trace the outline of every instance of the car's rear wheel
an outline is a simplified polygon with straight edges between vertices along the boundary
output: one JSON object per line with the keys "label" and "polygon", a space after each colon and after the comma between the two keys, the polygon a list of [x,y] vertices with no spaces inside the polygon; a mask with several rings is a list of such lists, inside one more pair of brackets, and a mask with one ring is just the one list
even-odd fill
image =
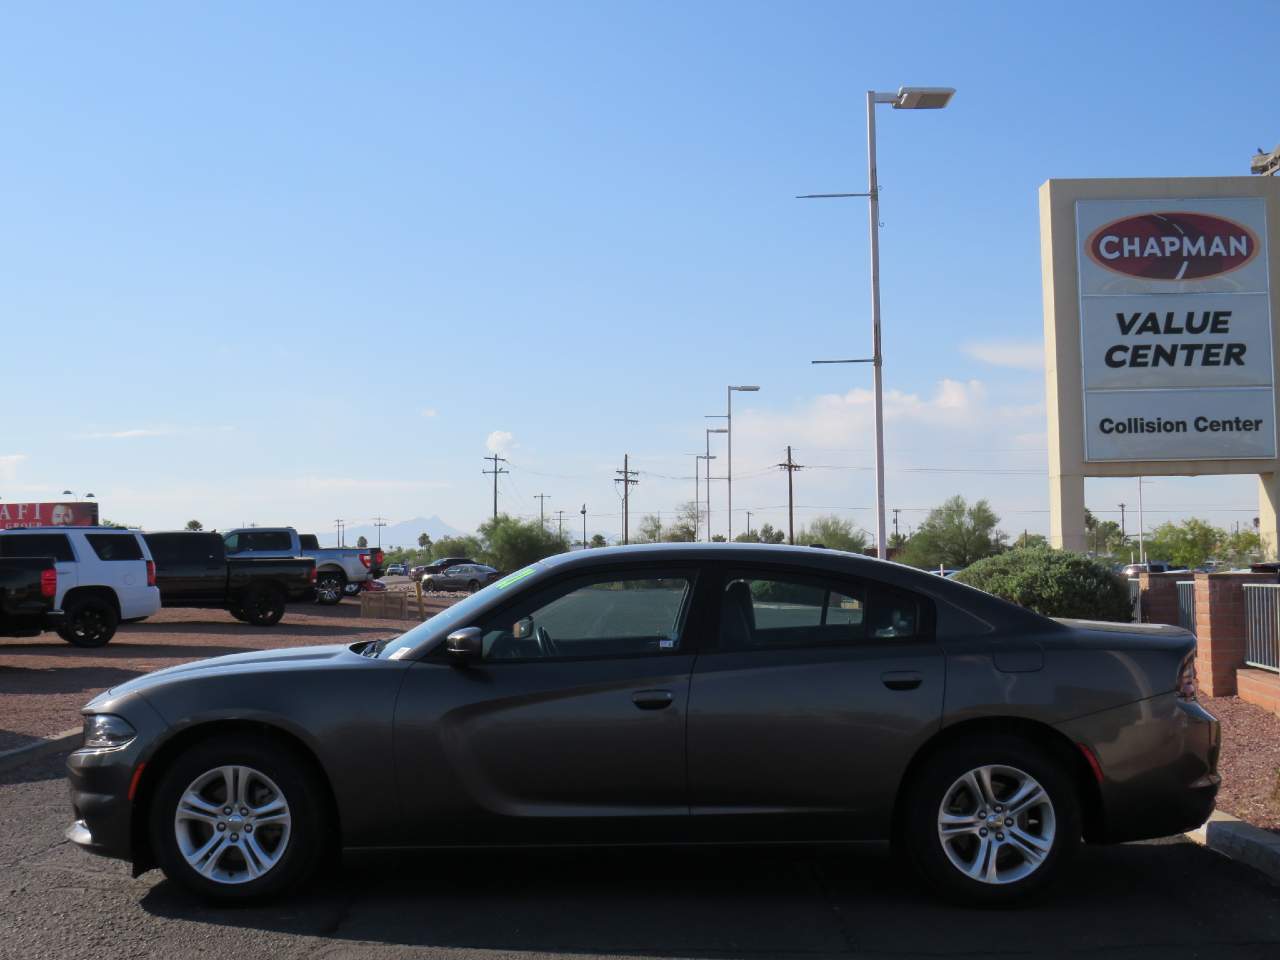
{"label": "car's rear wheel", "polygon": [[85,648],[94,648],[106,645],[113,637],[119,623],[119,616],[114,606],[105,599],[91,597],[82,599],[76,599],[66,604],[64,620],[57,632],[62,639],[75,646]]}
{"label": "car's rear wheel", "polygon": [[976,905],[999,905],[1037,893],[1049,885],[1078,845],[1081,833],[1079,805],[1074,783],[1064,765],[1030,743],[1013,737],[994,736],[955,745],[929,759],[915,781],[907,806],[903,838],[916,870],[936,891],[953,900]]}
{"label": "car's rear wheel", "polygon": [[340,602],[344,593],[345,579],[341,573],[336,571],[326,571],[320,573],[317,578],[315,588],[317,602],[326,605],[333,605]]}
{"label": "car's rear wheel", "polygon": [[480,585],[477,580],[471,580],[468,584],[468,590],[470,593],[474,593],[478,591]]}
{"label": "car's rear wheel", "polygon": [[323,816],[317,779],[291,750],[268,739],[233,736],[206,741],[184,751],[162,775],[150,812],[151,841],[161,868],[169,879],[209,898],[220,900],[250,900],[276,895],[297,887],[317,867],[324,849]]}
{"label": "car's rear wheel", "polygon": [[284,614],[286,601],[284,592],[278,588],[270,587],[259,587],[249,591],[243,599],[243,609],[246,621],[257,626],[273,626],[281,620]]}
{"label": "car's rear wheel", "polygon": [[428,578],[422,581],[422,589],[426,592],[434,592],[438,589],[434,581]]}
{"label": "car's rear wheel", "polygon": [[234,602],[229,605],[228,610],[234,618],[242,622],[247,622],[248,619],[244,609],[239,602]]}

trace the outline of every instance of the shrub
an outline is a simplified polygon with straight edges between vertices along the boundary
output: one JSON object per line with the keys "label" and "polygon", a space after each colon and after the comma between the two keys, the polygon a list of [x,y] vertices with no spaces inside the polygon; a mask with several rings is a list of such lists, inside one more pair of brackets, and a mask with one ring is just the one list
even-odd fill
{"label": "shrub", "polygon": [[1038,546],[1011,550],[976,562],[955,576],[957,580],[1047,616],[1126,622],[1131,619],[1132,611],[1127,584],[1106,565],[1083,555]]}

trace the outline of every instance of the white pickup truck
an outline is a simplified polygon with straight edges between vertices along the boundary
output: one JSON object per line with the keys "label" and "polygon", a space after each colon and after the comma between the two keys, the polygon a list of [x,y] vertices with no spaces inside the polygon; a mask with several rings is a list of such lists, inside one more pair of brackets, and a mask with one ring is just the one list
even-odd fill
{"label": "white pickup truck", "polygon": [[358,592],[364,583],[377,575],[382,559],[382,551],[375,548],[319,548],[315,535],[299,535],[293,527],[252,527],[232,530],[224,535],[227,556],[282,557],[309,557],[316,561],[316,600],[323,604],[337,604],[345,593]]}

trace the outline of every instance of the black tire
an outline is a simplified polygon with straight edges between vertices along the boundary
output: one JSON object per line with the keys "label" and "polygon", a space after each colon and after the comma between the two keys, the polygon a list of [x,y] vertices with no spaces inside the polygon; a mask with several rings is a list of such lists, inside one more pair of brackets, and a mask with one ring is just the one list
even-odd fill
{"label": "black tire", "polygon": [[474,593],[478,591],[480,587],[479,582],[475,580],[471,580],[468,584],[468,590],[470,593]]}
{"label": "black tire", "polygon": [[361,589],[361,585],[358,583],[351,583],[349,582],[344,585],[343,592],[344,596],[352,597],[358,595]]}
{"label": "black tire", "polygon": [[281,620],[285,612],[286,598],[284,591],[276,587],[264,586],[250,589],[243,598],[244,620],[253,625],[263,627],[273,626]]}
{"label": "black tire", "polygon": [[315,588],[317,603],[324,605],[336,605],[342,600],[346,582],[345,576],[339,571],[323,571],[318,575]]}
{"label": "black tire", "polygon": [[229,605],[228,610],[234,618],[242,622],[248,622],[247,617],[243,608],[238,602],[234,602]]}
{"label": "black tire", "polygon": [[433,592],[437,590],[437,588],[433,580],[427,578],[422,581],[422,588],[424,592]]}
{"label": "black tire", "polygon": [[[944,898],[967,905],[998,906],[1036,895],[1051,885],[1081,842],[1081,819],[1076,785],[1065,763],[1023,739],[1000,734],[953,744],[927,760],[910,788],[901,835],[904,847],[917,873]],[[1048,802],[1020,812],[1000,809],[1019,786],[1016,774],[1033,778],[1047,795]],[[957,833],[945,846],[939,834],[944,802],[950,801],[950,811],[969,820],[971,800],[978,802],[985,819],[972,815],[974,832]],[[996,768],[990,778],[996,803],[990,805],[959,784],[966,773],[986,767]],[[967,875],[959,865],[968,862],[984,875],[993,862],[983,851],[995,851],[994,871],[998,882],[989,882]],[[1048,846],[1047,852],[1038,851],[1037,846]]]}
{"label": "black tire", "polygon": [[112,602],[96,597],[74,599],[66,605],[63,625],[56,630],[60,637],[74,646],[85,648],[95,648],[104,646],[114,637],[119,621],[119,615]]}
{"label": "black tire", "polygon": [[[259,901],[296,889],[315,872],[328,848],[322,785],[308,764],[286,745],[270,738],[230,735],[204,741],[180,752],[161,776],[148,811],[151,846],[166,877],[196,893],[215,901]],[[268,784],[284,796],[290,821],[287,834],[281,826],[263,823],[253,836],[251,818],[234,819],[239,812],[233,804],[231,816],[225,815],[223,780],[214,771],[229,766],[253,771],[244,780],[251,804],[257,798],[265,807],[274,795]],[[177,819],[181,797],[208,774],[208,782],[199,795],[209,803],[225,829],[219,831],[211,824],[189,821],[180,830]],[[182,845],[192,852],[214,840],[216,834],[224,838],[204,864],[212,876],[201,875],[187,860]],[[279,858],[256,877],[248,877],[249,842],[256,842],[260,851]]]}

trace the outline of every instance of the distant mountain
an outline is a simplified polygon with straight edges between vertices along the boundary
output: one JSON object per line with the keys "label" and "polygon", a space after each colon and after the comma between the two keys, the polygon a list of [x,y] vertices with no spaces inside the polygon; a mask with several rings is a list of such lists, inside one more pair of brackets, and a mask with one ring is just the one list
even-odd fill
{"label": "distant mountain", "polygon": [[[384,548],[395,547],[416,547],[419,536],[425,532],[435,541],[444,537],[465,536],[463,532],[453,527],[434,514],[429,518],[421,518],[391,523],[381,529],[381,543]],[[372,525],[348,526],[344,534],[345,543],[349,546],[354,546],[360,536],[366,537],[368,542],[376,545],[379,541],[379,530]],[[336,545],[337,536],[335,531],[320,537],[321,543],[328,546]]]}

